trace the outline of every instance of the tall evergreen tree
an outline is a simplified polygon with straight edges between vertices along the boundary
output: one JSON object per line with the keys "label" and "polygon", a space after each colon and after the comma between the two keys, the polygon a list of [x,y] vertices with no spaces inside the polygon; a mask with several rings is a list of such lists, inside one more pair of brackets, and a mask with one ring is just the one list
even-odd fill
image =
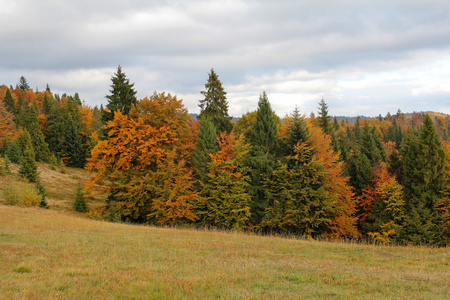
{"label": "tall evergreen tree", "polygon": [[21,91],[27,91],[31,88],[30,87],[25,77],[23,76],[21,76],[19,80],[18,86]]}
{"label": "tall evergreen tree", "polygon": [[38,120],[38,108],[36,102],[32,106],[28,107],[28,112],[26,118],[26,123],[25,121],[26,128],[30,135],[33,146],[35,152],[36,160],[39,161],[47,161],[50,155],[47,143],[45,141],[44,136],[41,131]]}
{"label": "tall evergreen tree", "polygon": [[264,178],[270,178],[276,163],[275,153],[276,147],[277,126],[276,117],[272,110],[266,93],[264,91],[260,96],[255,121],[252,127],[253,129],[250,133],[250,143],[252,147],[249,157],[249,164],[251,168],[251,182],[253,198],[251,206],[251,213],[254,224],[260,223],[264,215],[264,212],[268,204],[268,191],[263,185]]}
{"label": "tall evergreen tree", "polygon": [[5,98],[3,99],[6,110],[14,114],[14,116],[17,112],[15,104],[15,101],[9,89],[7,89],[6,92]]}
{"label": "tall evergreen tree", "polygon": [[201,91],[201,94],[205,97],[202,101],[201,99],[199,107],[202,108],[198,117],[200,120],[206,116],[209,117],[212,122],[216,128],[218,134],[225,132],[230,132],[233,126],[231,122],[231,118],[228,114],[228,103],[226,99],[226,93],[217,75],[212,68],[209,74],[208,82],[205,85],[206,91]]}
{"label": "tall evergreen tree", "polygon": [[20,163],[19,174],[22,177],[26,179],[30,182],[36,182],[38,178],[37,166],[33,157],[33,153],[28,149],[26,149]]}
{"label": "tall evergreen tree", "polygon": [[274,152],[276,144],[277,126],[276,118],[271,108],[267,95],[264,90],[259,99],[255,123],[253,125],[253,133],[251,136],[250,142],[255,149],[266,156]]}
{"label": "tall evergreen tree", "polygon": [[64,138],[65,136],[64,143],[63,154],[65,159],[66,165],[72,167],[83,167],[85,158],[84,153],[82,148],[81,137],[77,129],[75,122],[70,118],[65,125]]}
{"label": "tall evergreen tree", "polygon": [[216,153],[219,149],[216,137],[216,130],[214,126],[208,117],[204,117],[201,121],[199,131],[197,135],[196,147],[192,155],[192,163],[195,168],[196,173],[201,182],[206,183],[208,179],[208,174],[207,165],[211,162],[210,154]]}
{"label": "tall evergreen tree", "polygon": [[328,114],[328,106],[325,102],[323,97],[319,103],[319,108],[318,115],[319,115],[317,119],[318,121],[319,127],[321,127],[324,132],[324,133],[331,134],[332,130],[331,118]]}
{"label": "tall evergreen tree", "polygon": [[102,111],[102,121],[104,125],[109,121],[113,120],[114,116],[114,112],[118,110],[124,115],[128,115],[131,107],[137,103],[136,92],[134,89],[134,83],[130,83],[130,81],[122,70],[122,68],[119,64],[117,71],[111,79],[112,83],[110,93],[112,94],[105,96],[108,100],[106,107],[109,111]]}
{"label": "tall evergreen tree", "polygon": [[295,155],[295,147],[297,144],[301,144],[306,141],[307,141],[308,137],[308,132],[304,118],[300,115],[297,106],[292,114],[291,114],[288,126],[287,136],[283,139],[283,146],[282,153],[286,156],[290,156]]}
{"label": "tall evergreen tree", "polygon": [[439,244],[443,243],[441,233],[443,229],[440,227],[442,223],[436,207],[439,198],[441,197],[444,184],[445,160],[445,153],[430,116],[426,115],[416,143],[412,137],[404,149],[404,166],[403,183],[405,192],[407,216],[404,226],[401,232],[401,239],[418,244]]}

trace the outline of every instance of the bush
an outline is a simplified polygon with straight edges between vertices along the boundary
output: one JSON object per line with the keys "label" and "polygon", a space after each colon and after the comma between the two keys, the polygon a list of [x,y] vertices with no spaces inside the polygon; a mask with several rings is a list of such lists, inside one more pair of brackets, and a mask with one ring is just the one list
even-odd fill
{"label": "bush", "polygon": [[3,190],[3,195],[5,200],[5,204],[10,205],[33,206],[39,206],[41,202],[42,198],[38,193],[36,189],[32,187],[25,183],[15,184],[7,185]]}
{"label": "bush", "polygon": [[46,190],[42,183],[41,183],[39,179],[36,182],[35,187],[39,195],[41,195],[41,201],[39,206],[43,208],[49,209],[47,208],[49,208],[48,204],[46,200],[46,194],[47,196]]}

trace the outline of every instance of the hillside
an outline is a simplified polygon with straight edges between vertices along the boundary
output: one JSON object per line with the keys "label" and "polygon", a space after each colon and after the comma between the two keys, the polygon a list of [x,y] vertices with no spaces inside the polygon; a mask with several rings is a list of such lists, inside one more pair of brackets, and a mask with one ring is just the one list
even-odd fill
{"label": "hillside", "polygon": [[445,299],[449,294],[449,248],[399,247],[385,247],[369,245],[309,241],[276,237],[265,237],[236,233],[137,226],[96,221],[53,210],[14,207],[0,205],[0,290],[2,296],[9,299],[78,298],[100,298],[104,299],[149,297],[154,299],[209,298],[261,299],[342,298],[388,299],[392,298],[415,299]]}

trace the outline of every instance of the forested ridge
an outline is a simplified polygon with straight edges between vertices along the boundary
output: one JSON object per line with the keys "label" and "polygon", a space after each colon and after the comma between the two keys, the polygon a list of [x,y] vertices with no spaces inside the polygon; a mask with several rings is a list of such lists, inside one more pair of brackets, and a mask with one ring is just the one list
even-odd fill
{"label": "forested ridge", "polygon": [[368,239],[386,243],[448,245],[450,231],[450,116],[440,113],[397,113],[375,118],[356,118],[355,122],[329,117],[327,104],[323,98],[318,103],[318,112],[306,117],[298,106],[288,115],[280,117],[271,108],[268,93],[261,91],[257,107],[234,122],[228,114],[227,93],[215,71],[211,69],[201,95],[199,115],[194,119],[177,96],[162,92],[137,100],[134,86],[119,66],[112,78],[106,106],[91,107],[82,102],[79,95],[54,94],[48,85],[44,91],[32,90],[23,76],[16,87],[0,86],[0,153],[5,163],[2,169],[7,171],[9,162],[20,164],[19,173],[28,181],[39,182],[35,161],[84,168],[92,171],[92,177],[85,185],[80,197],[95,197],[100,193],[107,193],[106,205],[91,213],[108,220],[167,225],[195,224],[223,228],[310,235],[314,237]]}

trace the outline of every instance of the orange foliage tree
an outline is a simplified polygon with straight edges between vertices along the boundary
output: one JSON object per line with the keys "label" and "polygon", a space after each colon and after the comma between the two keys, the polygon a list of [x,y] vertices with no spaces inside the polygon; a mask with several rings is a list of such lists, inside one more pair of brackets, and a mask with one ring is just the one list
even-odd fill
{"label": "orange foliage tree", "polygon": [[[15,132],[15,128],[14,117],[12,113],[8,111],[7,110],[2,99],[0,99],[0,143],[3,143],[4,141],[8,141],[13,137]],[[0,147],[4,145],[0,144]]]}
{"label": "orange foliage tree", "polygon": [[[193,221],[196,217],[192,212],[193,202],[198,201],[198,195],[192,191],[192,174],[188,167],[188,158],[194,147],[193,143],[195,138],[191,120],[181,101],[169,94],[155,94],[149,98],[145,98],[132,108],[128,116],[124,115],[119,111],[115,112],[114,119],[105,126],[108,131],[109,139],[99,142],[92,151],[86,167],[89,171],[97,171],[95,178],[97,182],[107,179],[110,183],[109,206],[114,212],[120,215],[122,219],[128,219],[132,221],[156,223],[174,223],[184,219]],[[170,203],[167,202],[167,196],[170,191]],[[174,169],[167,168],[170,164]]]}
{"label": "orange foliage tree", "polygon": [[385,163],[381,163],[374,172],[373,185],[369,185],[364,189],[362,194],[358,199],[361,210],[359,217],[363,232],[382,242],[390,242],[398,233],[405,216],[405,206],[403,190],[402,186],[398,183],[394,176],[390,175],[388,171]]}
{"label": "orange foliage tree", "polygon": [[323,133],[319,127],[313,125],[307,120],[309,136],[309,142],[313,151],[313,159],[323,167],[325,179],[324,187],[327,193],[337,198],[335,205],[335,211],[329,225],[329,231],[328,235],[332,237],[357,237],[359,234],[356,225],[357,218],[355,217],[356,203],[353,197],[352,187],[348,183],[349,179],[344,174],[344,163],[339,158],[339,153],[335,152],[332,144],[331,137]]}

